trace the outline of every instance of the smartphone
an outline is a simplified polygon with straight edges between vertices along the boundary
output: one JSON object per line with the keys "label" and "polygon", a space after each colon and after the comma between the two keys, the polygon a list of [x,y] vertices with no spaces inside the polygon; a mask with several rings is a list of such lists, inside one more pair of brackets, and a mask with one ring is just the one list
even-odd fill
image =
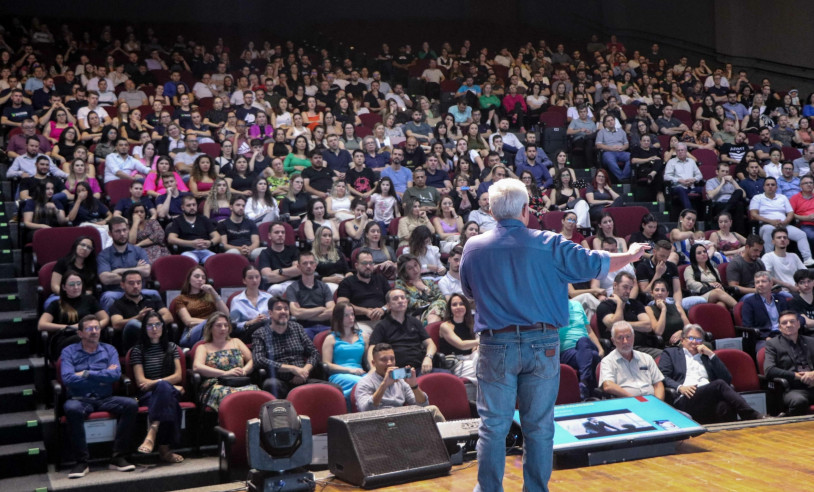
{"label": "smartphone", "polygon": [[464,191],[469,191],[470,189],[470,187],[468,186],[465,186],[461,187],[461,190]]}
{"label": "smartphone", "polygon": [[403,379],[407,378],[411,375],[411,371],[405,368],[397,368],[392,371],[391,374],[392,379],[395,380]]}

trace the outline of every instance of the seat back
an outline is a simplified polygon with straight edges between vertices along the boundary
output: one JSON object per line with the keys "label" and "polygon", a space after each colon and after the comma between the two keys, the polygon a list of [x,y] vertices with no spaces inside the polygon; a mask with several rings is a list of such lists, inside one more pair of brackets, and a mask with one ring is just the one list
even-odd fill
{"label": "seat back", "polygon": [[130,187],[133,182],[131,179],[116,179],[105,184],[105,191],[109,199],[111,208],[115,208],[116,204],[122,199],[130,197]]}
{"label": "seat back", "polygon": [[[266,246],[270,245],[268,239],[272,222],[264,222],[258,225],[258,233],[260,237],[261,245]],[[283,224],[286,230],[286,233],[285,246],[296,245],[296,234],[293,228],[290,224],[284,222]]]}
{"label": "seat back", "polygon": [[742,317],[743,301],[738,302],[733,310],[733,315],[735,326],[744,326]]}
{"label": "seat back", "polygon": [[678,275],[680,282],[680,287],[683,293],[687,291],[687,287],[684,275],[685,270],[691,265],[687,265],[685,264],[683,265],[679,265],[678,268]]}
{"label": "seat back", "polygon": [[329,328],[328,330],[324,330],[320,332],[314,337],[313,342],[315,346],[321,357],[322,357],[322,348],[325,340],[332,332]]}
{"label": "seat back", "polygon": [[59,259],[70,254],[70,249],[75,240],[82,236],[90,237],[93,241],[97,255],[102,251],[102,242],[100,234],[96,228],[88,226],[81,227],[63,227],[43,229],[39,229],[34,232],[32,243],[32,247],[36,260],[36,265],[41,266],[45,264]]}
{"label": "seat back", "polygon": [[[56,261],[52,261],[47,263],[40,268],[38,272],[38,286],[42,289],[44,297],[47,298],[47,296],[51,294],[51,279],[54,268],[56,264]],[[45,299],[40,299],[43,301]]]}
{"label": "seat back", "polygon": [[213,159],[215,159],[220,156],[221,150],[219,143],[201,143],[199,146],[200,151],[208,155]]}
{"label": "seat back", "polygon": [[298,414],[310,417],[313,434],[327,434],[327,422],[330,416],[347,414],[347,404],[342,392],[334,386],[327,384],[305,384],[292,389],[288,394],[286,399],[289,400]]}
{"label": "seat back", "polygon": [[707,149],[698,148],[691,151],[692,155],[697,158],[701,166],[707,166],[711,167],[716,168],[719,161],[718,154],[711,150]]}
{"label": "seat back", "polygon": [[242,270],[250,264],[248,259],[242,255],[236,254],[221,253],[209,257],[205,262],[205,267],[209,276],[213,281],[213,287],[218,290],[229,287],[243,287]]}
{"label": "seat back", "polygon": [[235,437],[231,452],[232,460],[230,464],[233,469],[237,467],[246,467],[248,463],[246,449],[246,424],[249,419],[258,418],[260,409],[264,403],[275,399],[270,393],[263,391],[242,391],[227,395],[220,403],[218,414],[218,420],[219,426],[234,433]]}
{"label": "seat back", "polygon": [[622,237],[629,235],[640,230],[641,222],[642,217],[650,212],[648,209],[642,206],[626,206],[624,207],[609,207],[605,209],[613,218],[617,236]]}
{"label": "seat back", "polygon": [[541,229],[541,225],[538,219],[535,215],[531,214],[528,215],[528,220],[527,227],[530,229],[535,230],[539,230]]}
{"label": "seat back", "polygon": [[761,388],[754,362],[750,355],[742,351],[733,349],[721,349],[715,351],[716,356],[720,358],[729,371],[732,376],[732,384],[737,392],[750,391],[759,391]]}
{"label": "seat back", "polygon": [[169,290],[180,290],[184,283],[188,272],[198,264],[195,260],[186,256],[178,255],[172,255],[159,258],[153,263],[151,270],[151,276],[155,281],[159,282],[160,292],[164,293]]}
{"label": "seat back", "polygon": [[566,115],[556,111],[548,111],[540,114],[539,121],[542,124],[547,128],[561,127],[565,127],[567,124],[567,120]]}
{"label": "seat back", "polygon": [[690,323],[698,324],[706,331],[711,333],[715,339],[734,338],[736,335],[732,318],[728,310],[718,304],[706,303],[693,305],[689,311],[688,316]]}
{"label": "seat back", "polygon": [[562,220],[566,212],[558,211],[553,211],[545,214],[542,219],[542,229],[557,232],[561,231],[562,225]]}
{"label": "seat back", "polygon": [[716,266],[716,267],[718,271],[721,282],[724,285],[728,285],[727,276],[727,271],[726,273],[728,263],[722,263]]}
{"label": "seat back", "polygon": [[443,322],[434,322],[427,325],[425,329],[435,345],[437,350],[440,346],[440,326]]}
{"label": "seat back", "polygon": [[763,347],[757,352],[756,356],[756,360],[758,368],[759,374],[761,375],[765,375],[764,367],[765,359],[765,347]]}
{"label": "seat back", "polygon": [[580,402],[579,379],[576,370],[570,366],[565,364],[560,364],[560,378],[559,389],[555,405],[575,403]]}
{"label": "seat back", "polygon": [[426,393],[431,404],[437,406],[444,417],[448,420],[467,419],[472,417],[471,411],[467,397],[466,390],[463,382],[459,377],[446,373],[431,373],[422,375],[418,379],[418,384],[421,390]]}

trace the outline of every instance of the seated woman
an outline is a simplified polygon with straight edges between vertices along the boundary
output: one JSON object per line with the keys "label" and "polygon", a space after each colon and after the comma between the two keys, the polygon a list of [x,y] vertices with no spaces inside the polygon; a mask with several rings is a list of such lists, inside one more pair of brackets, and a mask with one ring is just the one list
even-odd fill
{"label": "seated woman", "polygon": [[[84,292],[82,278],[79,273],[69,270],[62,277],[60,284],[58,299],[50,304],[41,315],[38,322],[38,331],[53,334],[70,327],[76,328],[77,322],[87,315],[94,314],[99,318],[101,330],[105,330],[109,323],[109,316],[101,307],[95,296]],[[65,345],[79,340],[72,337],[63,340],[59,347],[49,348],[49,356],[56,361]]]}
{"label": "seated woman", "polygon": [[301,172],[307,168],[311,167],[311,163],[308,157],[308,140],[303,134],[294,139],[292,152],[286,156],[283,164],[285,172],[291,174],[296,171]]}
{"label": "seated woman", "polygon": [[[661,231],[656,217],[652,214],[648,213],[642,217],[640,225],[640,230],[631,234],[630,239],[630,243],[645,243],[650,245],[650,250],[644,253],[644,257],[650,258],[657,242],[661,240],[669,240]],[[677,265],[678,261],[678,254],[673,250],[667,260]]]}
{"label": "seated woman", "polygon": [[298,229],[300,222],[306,217],[309,198],[308,193],[304,191],[304,182],[300,172],[295,172],[291,174],[289,187],[287,195],[279,205],[281,215],[289,214],[288,222],[294,229]]}
{"label": "seated woman", "polygon": [[99,200],[94,197],[91,186],[86,182],[81,182],[76,185],[76,199],[73,206],[67,215],[67,219],[75,225],[84,226],[91,226],[97,229],[102,239],[102,249],[112,245],[112,240],[108,233],[107,221],[113,216],[110,210]]}
{"label": "seated woman", "polygon": [[351,392],[356,383],[367,373],[363,368],[362,363],[368,341],[356,323],[353,306],[346,302],[339,302],[333,309],[331,320],[331,333],[325,337],[321,350],[323,362],[327,365],[330,374],[329,381],[341,387],[347,401],[349,401]]}
{"label": "seated woman", "polygon": [[609,207],[616,207],[623,206],[622,198],[611,188],[609,174],[605,169],[598,169],[591,185],[588,189],[586,195],[586,199],[590,207],[589,213],[592,222],[598,222],[603,215],[603,209]]}
{"label": "seated woman", "polygon": [[610,237],[615,238],[617,242],[618,252],[627,252],[627,244],[624,238],[617,237],[613,217],[607,212],[603,212],[599,221],[599,227],[596,236],[593,240],[592,249],[595,250],[602,250],[602,241],[606,238]]}
{"label": "seated woman", "polygon": [[657,279],[653,284],[651,290],[654,300],[652,304],[645,306],[645,311],[649,318],[653,333],[662,337],[666,346],[674,346],[680,341],[682,328],[686,325],[690,323],[685,312],[679,303],[666,302],[669,293],[666,281],[663,279]]}
{"label": "seated woman", "polygon": [[464,226],[463,233],[461,237],[461,241],[460,245],[463,247],[466,243],[466,241],[472,237],[476,236],[480,234],[480,227],[478,223],[473,221],[468,221]]}
{"label": "seated woman", "polygon": [[250,341],[252,334],[255,330],[264,326],[268,321],[268,301],[273,296],[259,288],[262,281],[260,270],[254,265],[249,265],[243,268],[242,277],[246,289],[231,300],[230,316],[235,325],[235,332],[238,337],[245,342]]}
{"label": "seated woman", "polygon": [[689,149],[706,149],[715,151],[715,143],[710,132],[703,129],[703,122],[696,120],[690,130],[681,135],[681,142],[685,143]]}
{"label": "seated woman", "polygon": [[539,218],[548,212],[552,204],[547,194],[536,185],[534,176],[530,171],[524,170],[519,177],[520,181],[525,185],[529,196],[529,211],[534,215]]}
{"label": "seated woman", "polygon": [[276,157],[271,160],[270,167],[264,170],[263,174],[266,178],[273,197],[279,202],[287,195],[290,178],[283,168],[283,162],[281,158]]}
{"label": "seated woman", "polygon": [[151,219],[147,216],[145,206],[140,203],[135,203],[128,211],[126,217],[130,223],[129,242],[144,249],[147,255],[151,265],[159,258],[171,255],[165,244],[165,232],[157,220]]}
{"label": "seated woman", "polygon": [[433,235],[426,226],[419,226],[412,231],[409,239],[408,246],[403,248],[403,253],[412,255],[416,257],[421,267],[421,274],[426,278],[433,279],[446,273],[446,270],[441,261],[441,254],[439,248],[432,244]]}
{"label": "seated woman", "polygon": [[303,224],[303,229],[305,237],[309,242],[313,243],[316,237],[315,232],[317,228],[326,227],[333,229],[334,225],[334,221],[328,219],[326,214],[327,206],[324,198],[314,198],[309,203],[307,217]]}
{"label": "seated woman", "polygon": [[451,369],[456,376],[467,379],[472,385],[477,385],[476,369],[479,341],[474,332],[474,318],[469,300],[459,292],[451,295],[447,303],[447,316],[445,320],[440,326],[439,336],[440,340],[438,350],[448,356],[454,356],[456,360],[455,364]]}
{"label": "seated woman", "polygon": [[225,178],[219,177],[215,179],[212,187],[208,193],[203,205],[203,215],[207,217],[215,224],[230,217],[231,214],[230,203],[232,195],[228,183]]}
{"label": "seated woman", "polygon": [[419,318],[425,325],[443,320],[446,315],[446,300],[435,282],[421,278],[421,265],[416,257],[407,253],[398,258],[398,277],[395,284],[395,288],[402,289],[408,297],[408,313]]}
{"label": "seated woman", "polygon": [[62,191],[68,201],[62,205],[67,206],[76,199],[76,185],[81,182],[86,182],[90,185],[94,198],[101,199],[101,189],[97,180],[89,172],[94,166],[87,164],[85,160],[76,158],[70,164],[69,175],[65,182],[65,189]]}
{"label": "seated woman", "polygon": [[174,300],[176,315],[185,329],[179,342],[182,347],[190,348],[201,339],[201,335],[207,320],[211,315],[217,312],[228,314],[229,310],[217,291],[207,282],[208,274],[203,266],[198,265],[190,270],[182,287],[180,295]]}
{"label": "seated woman", "polygon": [[172,342],[164,329],[164,323],[161,316],[155,310],[146,312],[142,320],[139,343],[130,350],[130,359],[137,388],[139,405],[148,407],[148,432],[143,442],[138,448],[139,453],[147,454],[153,452],[155,445],[158,445],[160,460],[169,463],[181,463],[185,458],[172,452],[170,447],[179,443],[182,417],[182,411],[179,404],[180,397],[184,390],[180,385],[182,381],[181,365],[177,346]]}
{"label": "seated woman", "polygon": [[669,240],[673,243],[674,249],[678,254],[678,264],[690,264],[690,249],[696,243],[704,244],[710,251],[710,258],[715,265],[728,262],[727,257],[722,254],[717,252],[713,243],[706,241],[704,232],[695,230],[697,214],[695,210],[689,209],[681,210],[677,227],[671,230]]}
{"label": "seated woman", "polygon": [[452,198],[448,196],[444,196],[439,203],[437,214],[432,221],[435,229],[441,238],[440,249],[441,253],[449,253],[456,244],[460,243],[460,236],[463,230],[463,221],[454,208],[454,202]]}
{"label": "seated woman", "polygon": [[573,210],[577,218],[577,224],[580,229],[590,229],[590,207],[587,201],[581,198],[579,190],[575,188],[575,182],[570,168],[565,168],[556,172],[554,183],[554,188],[551,193],[550,201],[556,210],[564,211],[567,210]]}
{"label": "seated woman", "polygon": [[258,176],[253,179],[251,190],[252,194],[245,203],[245,214],[246,218],[253,221],[257,224],[277,220],[279,216],[279,210],[278,205],[272,194],[267,181],[263,176]]}
{"label": "seated woman", "polygon": [[562,221],[562,228],[560,233],[564,238],[582,246],[587,249],[590,249],[586,239],[577,229],[577,221],[578,221],[576,213],[572,210],[567,210],[563,216]]}
{"label": "seated woman", "polygon": [[351,275],[350,270],[344,255],[337,249],[333,230],[329,227],[322,226],[317,228],[315,235],[315,239],[312,245],[312,251],[318,264],[317,265],[316,272],[321,280],[326,283],[332,292],[336,292],[339,284],[345,277]]}
{"label": "seated woman", "polygon": [[205,343],[197,348],[192,368],[204,378],[199,389],[200,398],[199,403],[217,411],[220,403],[224,397],[235,392],[246,391],[257,391],[261,388],[249,383],[249,377],[253,369],[253,363],[251,351],[242,341],[236,338],[231,338],[232,324],[227,314],[218,311],[207,318],[203,332],[203,339]]}
{"label": "seated woman", "polygon": [[50,303],[57,299],[60,293],[63,277],[69,270],[77,273],[81,276],[85,294],[93,294],[96,286],[99,282],[97,268],[96,252],[93,239],[87,236],[80,236],[74,241],[68,254],[57,261],[52,271],[50,282],[51,294],[45,302],[43,307],[46,309]]}
{"label": "seated woman", "polygon": [[724,255],[731,260],[740,255],[745,247],[746,239],[740,234],[731,231],[732,223],[732,215],[728,212],[723,212],[718,215],[718,222],[719,230],[712,232],[709,239],[712,244],[716,249],[716,251]]}
{"label": "seated woman", "polygon": [[356,197],[352,202],[351,208],[354,214],[354,218],[345,222],[344,225],[346,237],[350,242],[350,248],[355,249],[362,244],[367,225],[372,222],[368,216],[367,209],[366,200],[360,197]]}
{"label": "seated woman", "polygon": [[361,248],[367,248],[372,254],[376,270],[385,275],[389,279],[394,279],[397,270],[396,259],[396,255],[390,246],[386,245],[384,236],[381,227],[377,222],[370,221],[365,225],[362,243],[360,247],[355,249],[353,253],[357,253]]}
{"label": "seated woman", "polygon": [[347,184],[341,180],[337,180],[332,186],[330,194],[325,200],[326,210],[326,216],[334,218],[337,228],[344,219],[345,221],[354,217],[351,207],[351,203],[352,195],[347,190]]}
{"label": "seated woman", "polygon": [[210,157],[206,154],[202,154],[197,157],[193,163],[188,184],[190,191],[199,201],[205,199],[211,190],[218,175]]}
{"label": "seated woman", "polygon": [[688,289],[692,295],[703,297],[708,303],[716,303],[728,309],[733,309],[738,302],[727,293],[722,283],[717,269],[710,260],[709,254],[705,245],[696,243],[692,246],[690,252],[690,266],[684,270],[684,279]]}
{"label": "seated woman", "polygon": [[23,212],[23,220],[26,230],[26,242],[30,242],[33,238],[34,232],[39,229],[46,229],[66,224],[67,220],[64,210],[61,203],[53,200],[55,188],[55,183],[52,178],[46,178],[33,190],[31,198],[25,201]]}
{"label": "seated woman", "polygon": [[477,187],[472,185],[468,177],[464,175],[458,174],[453,179],[454,187],[449,195],[452,199],[456,212],[463,217],[467,217],[471,211],[478,208],[478,202],[476,194]]}
{"label": "seated woman", "polygon": [[415,228],[422,225],[427,227],[433,235],[436,232],[425,211],[421,210],[420,203],[417,199],[415,200],[408,200],[404,202],[405,212],[404,216],[400,220],[398,226],[398,232],[399,246],[405,246],[408,244],[410,235]]}

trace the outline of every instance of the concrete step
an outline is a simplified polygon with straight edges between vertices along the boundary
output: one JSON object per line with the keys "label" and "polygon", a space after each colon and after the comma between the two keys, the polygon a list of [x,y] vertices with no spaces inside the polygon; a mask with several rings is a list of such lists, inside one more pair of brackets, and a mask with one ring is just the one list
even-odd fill
{"label": "concrete step", "polygon": [[43,440],[43,433],[42,424],[36,411],[23,411],[10,413],[0,414],[0,434],[4,445]]}
{"label": "concrete step", "polygon": [[6,478],[23,476],[35,474],[41,474],[47,472],[47,460],[45,444],[41,441],[35,441],[31,442],[25,442],[0,446],[0,477]]}
{"label": "concrete step", "polygon": [[[45,374],[44,360],[42,358],[29,357],[23,358],[4,360],[0,360],[0,387],[11,387],[35,384],[38,373]],[[0,405],[0,412],[2,408]]]}
{"label": "concrete step", "polygon": [[32,354],[32,348],[29,339],[25,337],[18,337],[14,338],[0,338],[0,360],[6,360],[17,359],[27,357]]}

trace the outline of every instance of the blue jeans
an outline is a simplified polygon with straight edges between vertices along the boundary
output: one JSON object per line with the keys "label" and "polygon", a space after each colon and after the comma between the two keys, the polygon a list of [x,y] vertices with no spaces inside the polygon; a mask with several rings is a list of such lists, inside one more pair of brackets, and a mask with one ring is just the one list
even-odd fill
{"label": "blue jeans", "polygon": [[[100,304],[103,310],[109,312],[116,300],[117,300],[124,296],[124,292],[120,290],[109,290],[101,293]],[[160,298],[160,294],[157,290],[151,289],[142,289],[141,293],[145,297],[153,297]]]}
{"label": "blue jeans", "polygon": [[479,389],[477,403],[481,419],[477,444],[478,464],[478,483],[474,490],[478,492],[503,491],[502,481],[504,473],[506,456],[505,439],[510,429],[515,409],[515,402],[518,402],[524,442],[523,477],[526,490],[537,492],[546,491],[552,468],[554,427],[553,414],[559,383],[559,338],[556,330],[489,334],[488,330],[481,332],[477,370]]}
{"label": "blue jeans", "polygon": [[184,331],[179,342],[179,345],[184,348],[192,348],[196,343],[202,339],[203,334],[203,330],[205,326],[206,322],[204,321],[195,326]]}
{"label": "blue jeans", "polygon": [[84,398],[68,399],[64,404],[64,408],[70,440],[71,457],[80,462],[86,462],[89,457],[84,426],[85,419],[91,412],[104,411],[109,412],[118,418],[117,428],[113,451],[114,457],[128,453],[130,440],[132,436],[138,407],[137,402],[132,398],[113,396],[100,399],[94,398]]}
{"label": "blue jeans", "polygon": [[699,186],[694,186],[689,189],[682,185],[675,185],[670,189],[682,204],[683,209],[693,209],[689,196],[690,193],[696,193],[700,194],[703,193],[703,187]]}
{"label": "blue jeans", "polygon": [[601,359],[596,347],[590,338],[586,336],[580,338],[577,342],[575,347],[564,351],[560,355],[560,362],[576,369],[579,373],[580,382],[584,383],[592,390],[597,387],[596,374],[596,369],[597,365]]}
{"label": "blue jeans", "polygon": [[182,253],[183,257],[184,256],[190,257],[200,264],[203,265],[208,258],[217,254],[207,249],[202,249],[200,250],[192,250]]}
{"label": "blue jeans", "polygon": [[[623,151],[605,151],[602,155],[602,161],[614,175],[618,180],[622,180],[630,178],[632,173],[632,167],[630,161],[630,153]],[[624,169],[620,168],[618,162],[622,161],[625,164]]]}
{"label": "blue jeans", "polygon": [[148,414],[149,422],[160,422],[155,442],[158,445],[170,445],[178,443],[180,439],[180,428],[182,416],[182,412],[179,402],[181,394],[172,384],[162,380],[150,391],[140,396],[139,405],[149,407]]}

